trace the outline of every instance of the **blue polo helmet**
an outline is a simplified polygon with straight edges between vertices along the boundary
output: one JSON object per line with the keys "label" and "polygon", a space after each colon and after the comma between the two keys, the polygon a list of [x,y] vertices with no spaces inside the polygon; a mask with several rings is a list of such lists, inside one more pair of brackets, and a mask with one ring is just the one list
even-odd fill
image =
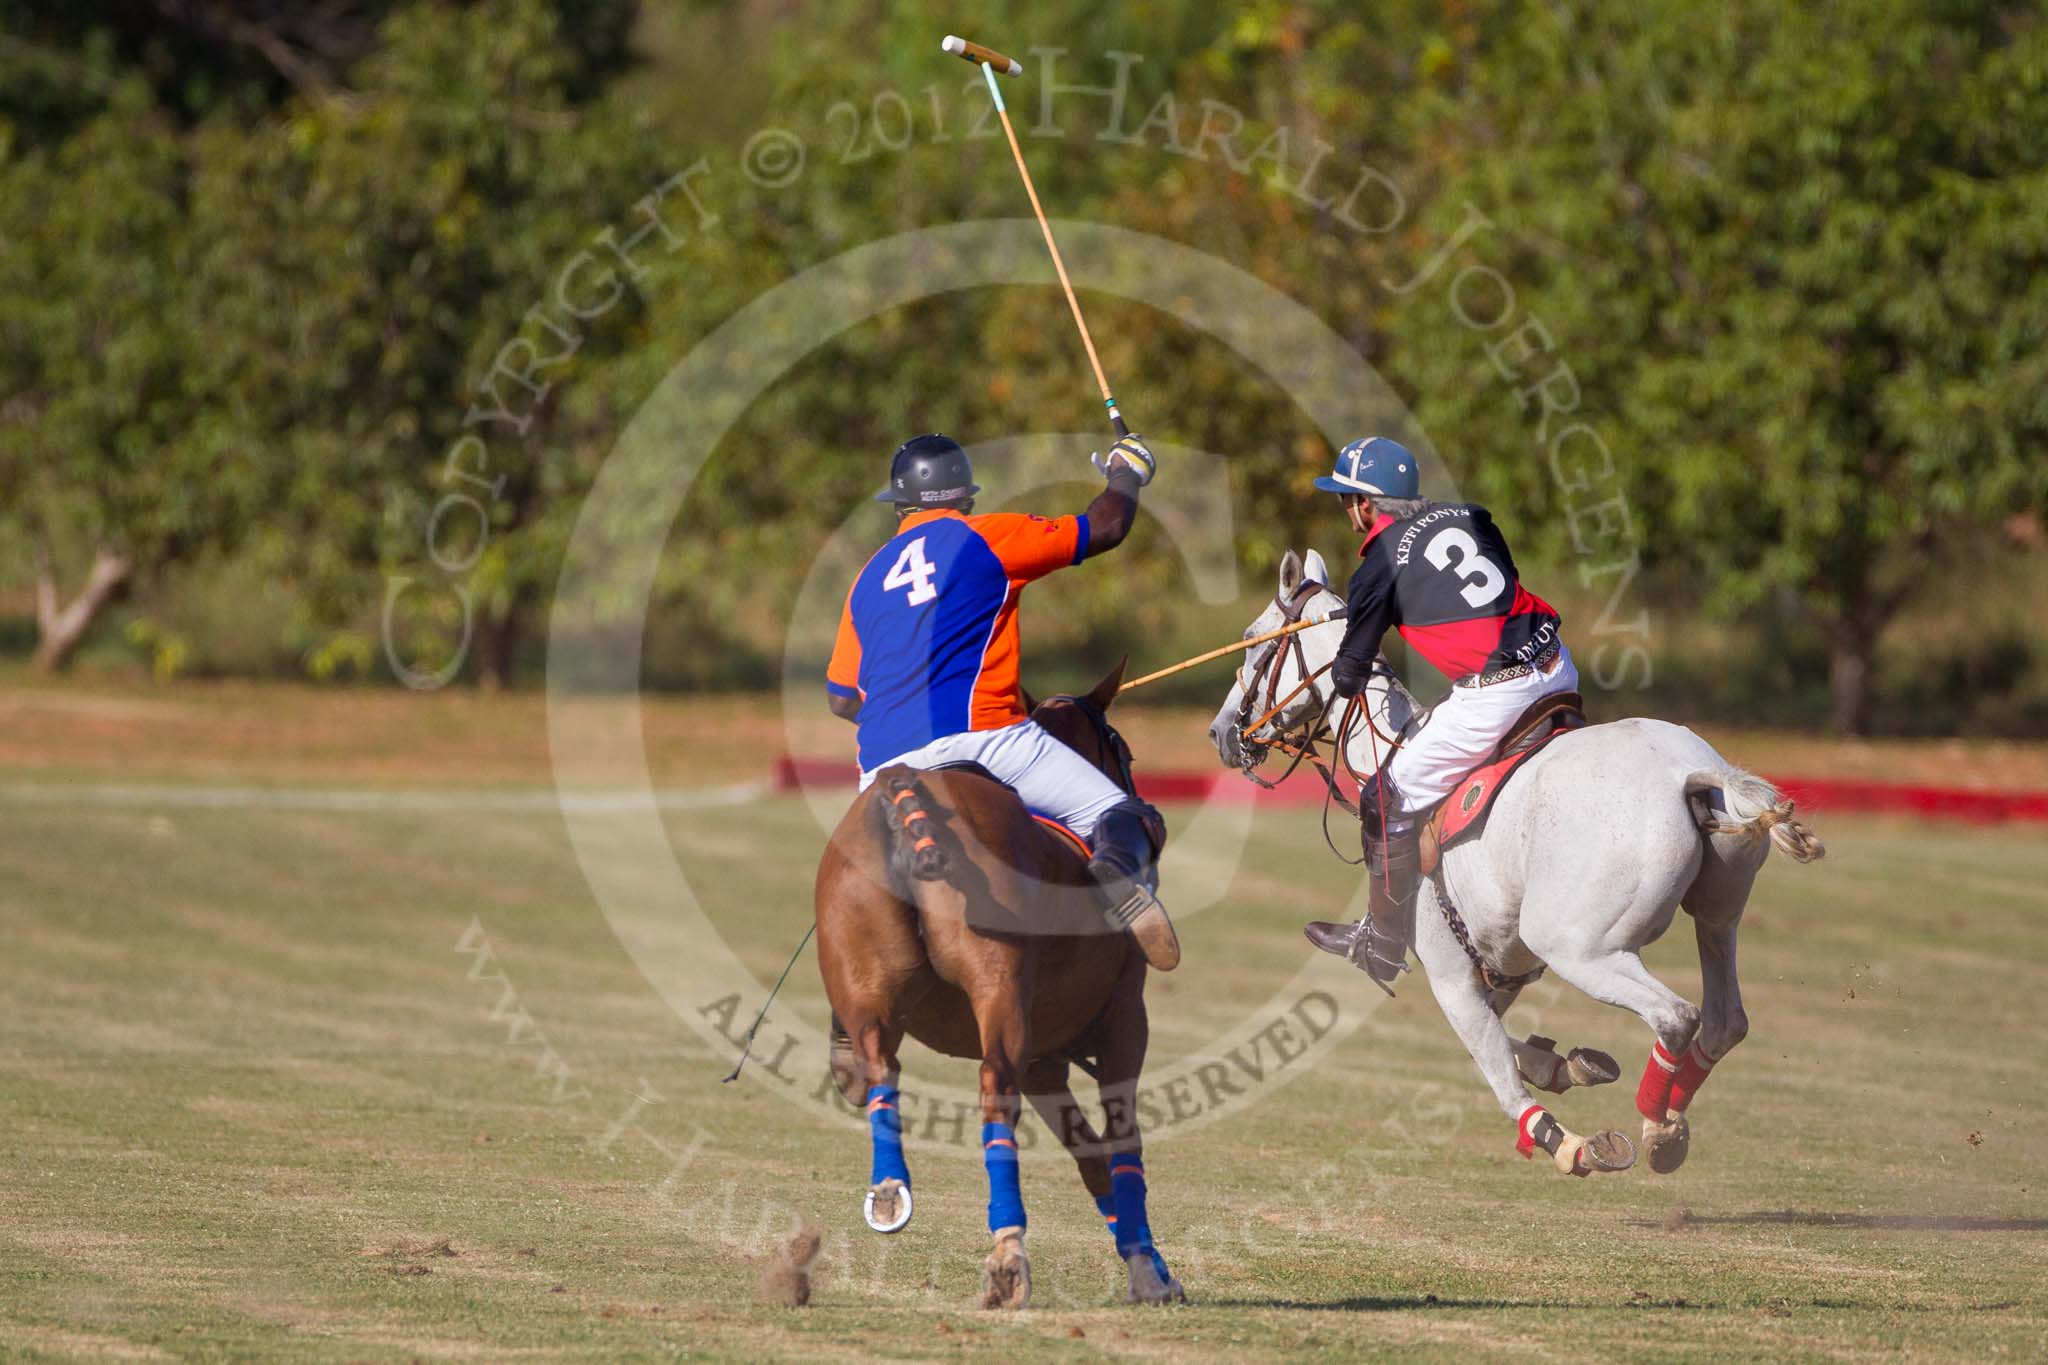
{"label": "blue polo helmet", "polygon": [[1418,497],[1420,484],[1418,462],[1407,448],[1388,438],[1375,436],[1356,440],[1346,445],[1338,454],[1331,474],[1315,478],[1313,485],[1317,490],[1334,493],[1407,499]]}

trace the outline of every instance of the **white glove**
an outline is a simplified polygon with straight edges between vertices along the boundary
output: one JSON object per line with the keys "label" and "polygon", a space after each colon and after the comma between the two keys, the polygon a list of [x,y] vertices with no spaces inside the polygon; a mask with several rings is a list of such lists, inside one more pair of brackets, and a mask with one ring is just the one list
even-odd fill
{"label": "white glove", "polygon": [[1101,453],[1091,454],[1091,462],[1105,478],[1119,465],[1128,469],[1136,475],[1141,486],[1149,485],[1156,471],[1156,458],[1136,435],[1128,435],[1116,441],[1106,459]]}

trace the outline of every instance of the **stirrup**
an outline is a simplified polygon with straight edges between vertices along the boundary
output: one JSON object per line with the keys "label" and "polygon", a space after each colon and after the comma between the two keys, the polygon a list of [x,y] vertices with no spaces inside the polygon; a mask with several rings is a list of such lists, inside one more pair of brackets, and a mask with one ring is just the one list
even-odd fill
{"label": "stirrup", "polygon": [[1368,917],[1361,920],[1346,959],[1362,971],[1391,998],[1395,998],[1394,984],[1399,975],[1412,970],[1407,960],[1409,946],[1407,942],[1379,932]]}

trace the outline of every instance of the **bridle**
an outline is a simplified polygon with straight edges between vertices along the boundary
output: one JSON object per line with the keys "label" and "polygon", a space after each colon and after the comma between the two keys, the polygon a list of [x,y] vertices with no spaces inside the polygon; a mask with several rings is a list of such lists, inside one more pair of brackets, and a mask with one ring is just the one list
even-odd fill
{"label": "bridle", "polygon": [[[1270,724],[1298,696],[1331,668],[1331,662],[1310,671],[1299,631],[1278,640],[1246,664],[1238,711],[1233,723],[1244,776],[1264,789],[1275,789],[1305,762],[1311,765],[1326,786],[1323,820],[1326,841],[1341,860],[1354,861],[1337,849],[1328,829],[1329,807],[1334,802],[1354,818],[1362,816],[1359,807],[1343,790],[1340,774],[1356,786],[1364,781],[1349,760],[1349,742],[1361,715],[1374,737],[1376,750],[1383,741],[1389,755],[1402,745],[1398,736],[1382,733],[1361,692],[1349,698],[1334,728],[1328,721],[1337,699],[1334,690],[1321,706],[1303,717],[1300,726],[1261,737],[1256,733]],[[1311,599],[1326,586],[1307,578],[1290,594],[1277,594],[1273,600],[1287,626],[1299,623]],[[1275,750],[1290,756],[1285,769],[1273,780],[1264,779],[1255,769]],[[1291,657],[1302,680],[1282,695],[1279,687],[1286,670],[1281,661]],[[1371,672],[1393,678],[1392,668],[1376,656]],[[1341,606],[1328,619],[1343,620],[1347,613]],[[1327,758],[1318,746],[1328,744]]]}
{"label": "bridle", "polygon": [[[1276,641],[1246,663],[1238,710],[1233,723],[1244,775],[1262,788],[1273,789],[1293,774],[1304,761],[1313,765],[1334,799],[1355,817],[1358,808],[1337,789],[1336,768],[1347,767],[1340,740],[1328,727],[1328,717],[1336,699],[1334,693],[1295,730],[1280,729],[1262,738],[1257,733],[1273,722],[1286,707],[1330,668],[1330,663],[1313,670],[1308,668],[1300,631]],[[1289,594],[1276,594],[1273,602],[1286,626],[1297,625],[1314,596],[1325,589],[1323,584],[1306,578]],[[1275,750],[1292,757],[1277,779],[1266,780],[1255,769]],[[1292,658],[1301,680],[1282,696],[1280,688],[1287,659]],[[1334,746],[1328,763],[1317,747],[1326,740]],[[1348,731],[1355,698],[1340,724],[1339,731]],[[1330,619],[1341,619],[1344,613],[1340,608]]]}

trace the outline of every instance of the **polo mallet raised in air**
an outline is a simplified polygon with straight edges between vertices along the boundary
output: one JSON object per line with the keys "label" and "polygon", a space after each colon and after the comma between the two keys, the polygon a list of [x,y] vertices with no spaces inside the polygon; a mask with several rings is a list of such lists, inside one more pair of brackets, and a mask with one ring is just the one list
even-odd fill
{"label": "polo mallet raised in air", "polygon": [[1033,183],[996,79],[996,75],[1020,76],[1024,70],[1020,62],[993,50],[950,34],[942,41],[942,50],[980,66],[1055,269],[1078,330],[1114,430],[1120,438],[1130,434],[1103,369],[1063,261]]}

